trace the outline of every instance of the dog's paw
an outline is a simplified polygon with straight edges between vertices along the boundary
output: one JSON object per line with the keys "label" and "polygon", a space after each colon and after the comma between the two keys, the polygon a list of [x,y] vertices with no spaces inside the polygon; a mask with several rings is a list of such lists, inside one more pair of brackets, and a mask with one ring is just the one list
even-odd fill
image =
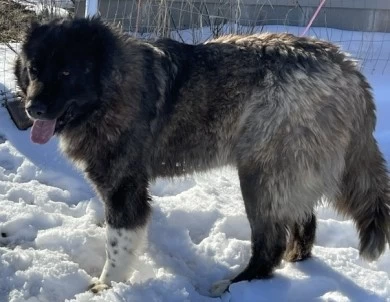
{"label": "dog's paw", "polygon": [[97,294],[111,287],[108,285],[99,281],[96,281],[88,287],[88,290],[95,294]]}
{"label": "dog's paw", "polygon": [[212,297],[218,297],[222,295],[223,293],[227,291],[232,282],[231,283],[231,280],[224,279],[226,280],[221,280],[213,284],[209,292]]}

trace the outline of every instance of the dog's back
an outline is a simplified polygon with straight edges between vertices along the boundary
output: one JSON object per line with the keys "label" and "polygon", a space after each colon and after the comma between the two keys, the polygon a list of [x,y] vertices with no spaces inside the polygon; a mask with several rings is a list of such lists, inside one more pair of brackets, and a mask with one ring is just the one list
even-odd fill
{"label": "dog's back", "polygon": [[[309,256],[315,233],[315,217],[312,213],[316,202],[324,196],[341,212],[352,217],[358,226],[361,242],[360,249],[362,256],[375,260],[384,250],[389,239],[389,204],[388,177],[384,160],[373,137],[375,122],[375,108],[369,85],[358,69],[355,62],[330,43],[307,38],[300,38],[285,34],[265,34],[249,36],[228,36],[194,47],[185,67],[190,75],[177,92],[178,98],[172,111],[155,142],[156,151],[153,155],[156,175],[171,176],[231,163],[237,166],[244,200],[252,231],[253,253],[252,259],[246,270],[232,280],[239,281],[268,275],[284,255],[290,261],[302,260]],[[290,230],[291,238],[287,245],[284,229],[286,225]]]}
{"label": "dog's back", "polygon": [[[233,279],[221,281],[213,289],[213,294],[221,294],[232,282],[268,277],[284,256],[287,261],[302,260],[310,256],[315,236],[316,220],[313,208],[323,194],[343,213],[352,217],[359,231],[361,256],[374,260],[381,254],[390,240],[389,183],[385,162],[373,137],[375,122],[374,105],[369,85],[351,60],[336,47],[326,42],[284,34],[270,34],[224,37],[199,45],[185,45],[168,39],[152,43],[126,37],[112,30],[97,19],[83,20],[54,22],[34,29],[28,35],[15,69],[19,84],[29,100],[31,112],[46,129],[57,131],[64,151],[83,168],[105,202],[108,240],[106,262],[99,281],[91,290],[98,291],[107,287],[111,281],[125,281],[129,274],[132,259],[145,234],[150,211],[148,191],[149,180],[159,176],[171,176],[205,170],[221,165],[230,164],[237,166],[243,198],[252,233],[252,256],[246,269]],[[59,69],[54,63],[65,58],[63,44],[74,51]],[[34,53],[40,53],[40,64],[34,67]],[[77,78],[82,78],[87,85],[81,85]]]}

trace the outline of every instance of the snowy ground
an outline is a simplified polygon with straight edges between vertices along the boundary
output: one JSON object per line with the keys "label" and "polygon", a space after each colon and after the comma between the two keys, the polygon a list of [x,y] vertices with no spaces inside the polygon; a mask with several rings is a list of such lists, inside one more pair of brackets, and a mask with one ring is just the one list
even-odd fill
{"label": "snowy ground", "polygon": [[[172,182],[160,178],[151,188],[154,210],[149,232],[149,243],[137,262],[132,276],[128,283],[115,284],[113,288],[96,297],[85,290],[93,278],[98,276],[103,265],[105,254],[104,248],[103,207],[86,182],[67,162],[57,150],[57,141],[53,140],[45,146],[33,145],[29,139],[29,131],[21,132],[14,127],[5,109],[0,109],[0,301],[54,302],[67,300],[76,301],[167,301],[281,301],[390,301],[390,256],[389,249],[377,262],[369,263],[359,259],[357,234],[351,221],[338,216],[329,208],[323,205],[317,208],[319,220],[313,259],[297,264],[282,263],[274,278],[264,281],[243,282],[232,285],[229,292],[218,298],[209,298],[206,293],[213,282],[239,271],[248,262],[250,254],[249,227],[244,210],[236,172],[231,169],[214,170],[207,174],[178,179]],[[390,73],[383,61],[364,69],[374,88],[378,109],[378,124],[376,136],[387,159],[390,163],[390,104],[389,93]],[[4,66],[3,87],[14,87],[11,69],[12,57],[9,52],[7,56],[0,56],[0,68]],[[390,44],[383,45],[382,39],[389,41],[390,35],[376,34],[381,50],[359,47],[365,56],[369,52],[380,52],[387,56],[390,52]],[[331,39],[342,42],[338,34]],[[350,50],[358,55],[353,46]]]}

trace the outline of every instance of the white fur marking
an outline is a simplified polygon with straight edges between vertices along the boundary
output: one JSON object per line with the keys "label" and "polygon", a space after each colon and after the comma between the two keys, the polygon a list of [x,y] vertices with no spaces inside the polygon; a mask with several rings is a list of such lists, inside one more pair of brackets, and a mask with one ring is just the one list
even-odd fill
{"label": "white fur marking", "polygon": [[146,234],[146,227],[138,228],[134,230],[124,229],[126,228],[117,229],[107,226],[106,231],[107,238],[106,245],[106,261],[102,272],[99,281],[104,284],[110,285],[111,281],[120,282],[126,281],[129,277],[132,269],[131,265],[138,249],[145,240]]}

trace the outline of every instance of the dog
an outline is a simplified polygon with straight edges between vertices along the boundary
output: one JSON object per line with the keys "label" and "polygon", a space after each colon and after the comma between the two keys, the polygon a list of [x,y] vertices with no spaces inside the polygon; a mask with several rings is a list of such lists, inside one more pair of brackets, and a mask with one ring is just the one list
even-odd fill
{"label": "dog", "polygon": [[109,26],[98,18],[55,20],[45,24],[32,24],[28,31],[15,64],[17,82],[23,93],[25,110],[34,123],[31,132],[31,141],[44,145],[54,134],[59,137],[61,150],[84,172],[105,204],[106,236],[106,261],[98,282],[92,284],[91,290],[96,293],[109,287],[112,281],[120,282],[128,279],[135,252],[145,237],[151,210],[148,183],[158,177],[171,177],[228,165],[237,167],[242,195],[251,229],[252,255],[246,268],[234,278],[220,281],[211,287],[211,295],[220,295],[234,282],[270,277],[282,259],[293,262],[309,258],[315,237],[316,223],[314,207],[323,196],[341,213],[352,218],[356,225],[360,239],[360,255],[369,260],[377,259],[384,251],[390,240],[390,211],[389,179],[385,161],[373,136],[376,121],[375,108],[370,86],[359,70],[356,62],[331,43],[311,38],[283,34],[228,35],[197,45],[189,45],[168,39],[149,41],[132,38]]}

